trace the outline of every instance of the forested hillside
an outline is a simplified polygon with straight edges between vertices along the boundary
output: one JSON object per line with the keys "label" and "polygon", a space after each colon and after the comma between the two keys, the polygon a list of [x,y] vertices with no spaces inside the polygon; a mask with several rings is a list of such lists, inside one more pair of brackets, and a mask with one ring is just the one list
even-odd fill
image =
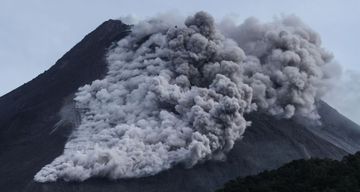
{"label": "forested hillside", "polygon": [[325,159],[295,160],[283,166],[276,170],[263,172],[255,176],[250,176],[233,180],[227,183],[224,188],[217,191],[218,192],[351,192],[356,192],[360,191],[360,151],[354,155],[349,155],[345,157],[340,161]]}

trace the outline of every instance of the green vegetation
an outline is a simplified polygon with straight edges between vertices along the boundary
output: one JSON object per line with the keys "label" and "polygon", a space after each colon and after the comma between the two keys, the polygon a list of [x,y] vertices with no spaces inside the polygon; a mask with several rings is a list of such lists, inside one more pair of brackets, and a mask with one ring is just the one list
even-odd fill
{"label": "green vegetation", "polygon": [[254,176],[250,176],[243,178],[238,178],[225,184],[224,188],[217,191],[218,192],[360,192],[360,151],[358,153],[344,157],[342,161],[326,159],[295,160],[283,166],[276,170],[270,171],[266,171]]}

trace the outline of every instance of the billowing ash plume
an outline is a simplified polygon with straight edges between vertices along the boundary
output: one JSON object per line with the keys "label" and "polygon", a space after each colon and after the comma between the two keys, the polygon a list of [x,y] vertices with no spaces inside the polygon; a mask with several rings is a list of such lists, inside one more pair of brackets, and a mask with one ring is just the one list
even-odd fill
{"label": "billowing ash plume", "polygon": [[247,19],[242,25],[238,26],[227,23],[223,30],[226,35],[235,40],[248,56],[244,66],[245,69],[244,82],[253,88],[254,96],[254,101],[261,110],[265,110],[271,114],[289,118],[295,114],[312,119],[319,119],[315,104],[315,99],[319,98],[325,94],[334,76],[333,68],[334,63],[331,63],[333,56],[320,47],[321,45],[320,37],[314,32],[306,26],[297,18],[290,16],[281,20],[266,24],[262,24],[254,18]]}
{"label": "billowing ash plume", "polygon": [[243,114],[258,110],[280,117],[290,118],[296,115],[315,120],[319,119],[314,102],[327,90],[331,77],[327,67],[332,57],[320,47],[319,36],[293,17],[267,24],[262,24],[251,18],[240,26],[230,25],[218,28],[211,16],[201,11],[185,20],[184,25],[175,26],[169,22],[158,19],[143,21],[133,27],[132,34],[118,42],[117,46],[108,53],[109,70],[106,77],[80,88],[75,99],[77,106],[81,113],[81,124],[74,131],[65,147],[64,154],[57,158],[50,164],[41,169],[35,176],[35,180],[39,182],[55,181],[58,179],[82,181],[91,177],[107,177],[113,179],[149,176],[170,168],[178,163],[190,167],[206,160],[222,160],[237,140],[241,138],[248,124]]}

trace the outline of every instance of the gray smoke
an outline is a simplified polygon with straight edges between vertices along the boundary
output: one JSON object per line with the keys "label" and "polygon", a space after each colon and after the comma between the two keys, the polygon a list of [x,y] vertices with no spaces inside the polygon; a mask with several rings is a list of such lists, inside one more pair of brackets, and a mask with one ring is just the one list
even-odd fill
{"label": "gray smoke", "polygon": [[333,69],[336,64],[332,62],[333,55],[322,49],[319,35],[306,26],[296,16],[290,16],[280,20],[274,21],[273,23],[261,24],[256,18],[249,18],[243,24],[239,26],[229,23],[223,29],[226,36],[235,40],[248,56],[245,67],[245,71],[244,82],[252,87],[254,92],[254,101],[260,109],[266,111],[270,114],[290,118],[295,114],[315,120],[319,118],[315,104],[315,100],[323,96],[329,89],[331,84],[336,76]]}
{"label": "gray smoke", "polygon": [[81,113],[81,123],[74,131],[65,146],[64,153],[50,164],[41,169],[35,176],[35,180],[39,182],[55,181],[59,179],[82,181],[91,177],[107,177],[112,179],[140,177],[152,175],[178,164],[190,167],[207,160],[224,160],[226,154],[241,137],[249,124],[244,117],[245,113],[257,110],[283,118],[290,118],[295,115],[313,120],[319,120],[315,105],[315,101],[322,96],[329,87],[331,74],[326,66],[331,64],[332,56],[321,48],[319,36],[294,17],[287,18],[263,25],[254,19],[248,19],[240,27],[230,23],[225,27],[215,24],[213,18],[205,12],[199,12],[185,20],[184,24],[175,25],[171,22],[158,19],[143,21],[134,26],[131,35],[120,41],[114,49],[110,50],[107,57],[109,70],[105,78],[80,88],[75,99],[77,107]]}

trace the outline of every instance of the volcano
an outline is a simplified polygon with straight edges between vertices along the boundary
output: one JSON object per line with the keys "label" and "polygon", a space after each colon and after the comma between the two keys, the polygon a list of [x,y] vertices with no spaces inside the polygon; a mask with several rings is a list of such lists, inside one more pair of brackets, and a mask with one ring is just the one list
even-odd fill
{"label": "volcano", "polygon": [[[298,119],[289,119],[277,118],[266,113],[255,111],[245,115],[247,120],[252,122],[243,135],[243,139],[237,140],[225,159],[221,161],[215,161],[211,160],[199,163],[190,168],[178,165],[154,175],[143,177],[112,180],[99,177],[91,178],[82,182],[68,182],[61,180],[48,183],[39,183],[34,181],[34,176],[43,167],[48,164],[63,153],[65,145],[80,118],[77,111],[72,111],[73,101],[78,88],[106,75],[108,65],[105,56],[109,49],[131,32],[131,27],[118,20],[109,20],[102,24],[82,40],[61,58],[48,70],[34,79],[0,98],[0,190],[10,192],[14,191],[35,192],[80,191],[127,191],[131,192],[150,191],[213,191],[229,180],[237,177],[255,174],[265,170],[273,169],[295,159],[321,158],[340,159],[345,155],[354,153],[360,149],[360,127],[339,113],[323,101],[316,102],[322,125],[305,123]],[[65,110],[67,118],[62,118]]]}

